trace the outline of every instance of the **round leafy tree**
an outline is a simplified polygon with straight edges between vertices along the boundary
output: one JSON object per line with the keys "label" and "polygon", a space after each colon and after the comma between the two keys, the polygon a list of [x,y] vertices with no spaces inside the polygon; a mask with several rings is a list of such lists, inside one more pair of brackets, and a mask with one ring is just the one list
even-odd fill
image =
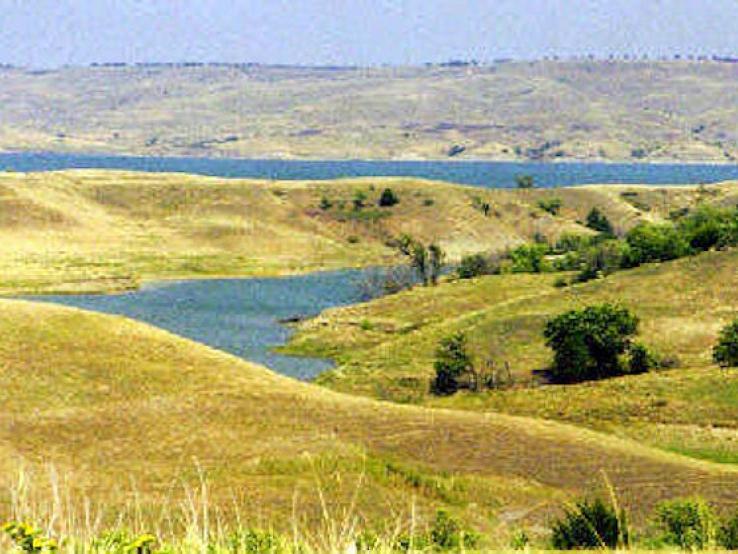
{"label": "round leafy tree", "polygon": [[449,395],[455,393],[459,387],[459,378],[469,371],[472,366],[472,361],[467,351],[466,338],[464,334],[459,332],[441,340],[436,352],[434,367],[436,374],[432,387],[432,393],[439,395]]}
{"label": "round leafy tree", "polygon": [[551,369],[551,375],[556,382],[569,383],[605,378],[623,374],[625,371],[620,358],[629,349],[632,336],[637,332],[638,318],[625,308],[610,303],[566,312],[546,322],[544,333],[546,343],[554,352],[554,359]]}
{"label": "round leafy tree", "polygon": [[738,367],[738,318],[731,323],[723,328],[720,333],[719,339],[713,350],[713,360],[722,367]]}
{"label": "round leafy tree", "polygon": [[391,188],[386,188],[382,193],[379,200],[379,207],[391,207],[399,203],[399,198],[395,192]]}

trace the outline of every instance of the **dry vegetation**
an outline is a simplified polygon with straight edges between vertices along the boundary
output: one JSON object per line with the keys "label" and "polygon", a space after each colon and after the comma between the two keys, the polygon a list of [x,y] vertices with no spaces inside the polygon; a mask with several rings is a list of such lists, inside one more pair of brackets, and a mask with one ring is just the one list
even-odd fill
{"label": "dry vegetation", "polygon": [[738,155],[735,64],[708,61],[688,62],[563,62],[501,63],[486,67],[370,68],[366,69],[263,67],[120,67],[66,68],[50,71],[0,69],[0,149],[126,153],[130,154],[307,158],[361,158],[432,159],[447,158],[455,145],[466,149],[456,157],[486,159],[573,159],[731,161]]}
{"label": "dry vegetation", "polygon": [[[702,201],[735,204],[736,190],[732,185],[676,188],[588,187],[530,191],[486,190],[412,179],[377,178],[321,182],[232,180],[183,175],[86,170],[48,173],[0,173],[0,289],[3,293],[112,291],[135,287],[143,280],[188,277],[268,275],[397,262],[396,252],[387,242],[405,232],[425,242],[438,241],[452,260],[471,252],[500,250],[531,240],[538,233],[553,240],[564,231],[588,232],[580,223],[592,206],[600,206],[619,229],[627,229],[641,220],[661,219],[676,209]],[[383,189],[388,186],[397,192],[401,202],[392,208],[378,208],[376,204]],[[541,210],[539,201],[556,195],[564,202],[558,217]],[[352,200],[359,190],[367,196],[367,206],[358,212],[352,209]],[[331,209],[320,209],[322,198],[330,200]],[[486,215],[479,207],[486,203],[491,207]]]}
{"label": "dry vegetation", "polygon": [[69,510],[81,510],[86,497],[105,523],[134,515],[158,531],[185,498],[183,483],[197,490],[200,472],[208,478],[208,501],[214,520],[233,521],[236,509],[241,519],[287,530],[296,510],[307,529],[321,521],[318,485],[334,511],[345,510],[358,490],[356,516],[379,526],[391,514],[408,514],[415,502],[418,516],[445,505],[480,529],[504,532],[510,525],[537,523],[567,495],[595,486],[604,470],[638,516],[657,500],[697,491],[721,505],[729,505],[738,474],[731,468],[666,453],[609,436],[538,419],[395,405],[339,394],[317,386],[296,382],[203,346],[127,319],[7,299],[0,304],[0,348],[2,367],[0,446],[7,469],[1,474],[4,486],[13,486],[15,464],[22,464],[44,484],[43,466],[50,463],[69,485]]}
{"label": "dry vegetation", "polygon": [[[239,520],[263,527],[317,529],[325,522],[319,490],[334,514],[352,513],[359,524],[380,527],[388,522],[426,521],[437,507],[446,507],[501,546],[519,525],[540,535],[543,521],[567,498],[592,490],[606,473],[639,526],[656,501],[698,492],[723,509],[733,507],[738,474],[730,463],[738,459],[735,437],[737,381],[710,365],[708,351],[720,326],[735,315],[736,252],[712,252],[670,263],[643,267],[564,290],[553,288],[553,275],[503,275],[420,288],[366,304],[331,311],[303,325],[291,349],[335,356],[340,366],[320,379],[321,386],[296,382],[220,352],[128,319],[9,299],[0,303],[0,506],[9,507],[18,466],[34,476],[40,498],[53,499],[34,513],[39,520],[60,506],[83,522],[87,503],[103,526],[121,518],[139,529],[174,536],[195,519],[202,523],[201,484],[207,480],[207,514],[224,525]],[[553,238],[565,230],[587,231],[579,224],[592,206],[600,206],[620,230],[700,202],[734,205],[738,191],[733,183],[700,188],[586,187],[548,191],[490,191],[405,179],[367,179],[331,182],[268,182],[94,171],[41,174],[0,173],[0,263],[4,292],[114,290],[155,278],[272,274],[395,261],[387,240],[405,231],[425,240],[438,240],[453,256],[528,242],[537,231]],[[549,360],[539,332],[546,318],[571,306],[618,299],[641,316],[643,341],[663,353],[680,357],[681,369],[576,386],[527,388],[532,371]],[[435,400],[426,396],[434,347],[439,338],[458,328],[468,331],[476,357],[510,361],[521,388]],[[371,205],[387,185],[399,195],[400,204],[383,210]],[[55,488],[44,476],[51,465],[67,486],[63,501],[55,501]],[[545,214],[537,202],[554,194],[563,201],[559,215]],[[367,194],[369,205],[356,213],[349,207],[357,191]],[[424,403],[403,406],[376,398]],[[323,196],[331,198],[331,208],[320,208]],[[491,204],[488,216],[479,209],[480,202]]]}

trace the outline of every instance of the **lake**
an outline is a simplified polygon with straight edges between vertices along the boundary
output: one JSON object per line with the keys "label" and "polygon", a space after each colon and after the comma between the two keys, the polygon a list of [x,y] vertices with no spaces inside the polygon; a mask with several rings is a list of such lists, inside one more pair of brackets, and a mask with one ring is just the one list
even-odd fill
{"label": "lake", "polygon": [[313,316],[330,307],[355,303],[364,299],[362,288],[359,284],[364,272],[357,269],[281,278],[269,278],[179,281],[148,285],[140,290],[120,295],[78,295],[31,297],[34,301],[51,302],[105,313],[122,315],[142,321],[268,367],[280,373],[299,379],[308,380],[333,366],[329,360],[291,357],[273,353],[271,349],[286,343],[294,331],[279,322],[285,318]]}
{"label": "lake", "polygon": [[586,184],[629,183],[656,184],[686,184],[707,183],[738,179],[738,165],[563,163],[530,163],[446,161],[301,161],[230,159],[134,157],[45,153],[0,153],[0,168],[18,171],[43,171],[80,168],[100,168],[157,172],[177,172],[226,177],[297,180],[317,180],[365,176],[404,176],[425,178],[491,188],[515,187],[515,175],[530,174],[535,178],[537,187],[550,187]]}

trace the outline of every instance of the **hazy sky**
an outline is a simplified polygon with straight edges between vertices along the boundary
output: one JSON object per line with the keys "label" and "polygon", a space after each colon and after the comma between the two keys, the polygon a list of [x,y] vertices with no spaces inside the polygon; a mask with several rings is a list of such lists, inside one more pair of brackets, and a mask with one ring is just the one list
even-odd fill
{"label": "hazy sky", "polygon": [[0,63],[42,67],[112,61],[213,61],[306,64],[412,64],[453,59],[536,58],[553,55],[628,53],[656,55],[691,54],[738,55],[738,0],[105,0],[0,0]]}

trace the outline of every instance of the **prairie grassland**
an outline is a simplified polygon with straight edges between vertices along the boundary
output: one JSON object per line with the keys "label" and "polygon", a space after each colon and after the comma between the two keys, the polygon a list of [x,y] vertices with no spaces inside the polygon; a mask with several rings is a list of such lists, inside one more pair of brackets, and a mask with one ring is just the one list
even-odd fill
{"label": "prairie grassland", "polygon": [[[453,159],[561,159],[735,161],[738,121],[735,109],[734,65],[727,63],[681,61],[670,62],[620,61],[532,62],[500,63],[487,67],[327,68],[272,67],[74,67],[42,72],[19,69],[0,69],[0,149],[128,153],[144,155],[168,155],[312,158],[447,159],[454,144],[466,148]],[[38,106],[54,106],[39,113]]]}
{"label": "prairie grassland", "polygon": [[[100,525],[114,524],[117,518],[136,518],[151,527],[176,526],[168,511],[188,504],[187,490],[195,490],[205,476],[213,521],[243,521],[288,532],[297,512],[303,529],[316,529],[323,518],[323,499],[331,512],[341,514],[351,506],[362,526],[378,528],[413,510],[421,523],[439,507],[446,507],[473,527],[498,537],[523,524],[535,529],[565,498],[597,488],[604,470],[638,521],[660,499],[698,492],[721,507],[731,505],[738,474],[733,468],[664,452],[604,434],[539,419],[397,405],[340,394],[318,386],[296,382],[217,351],[128,319],[33,303],[7,300],[0,302],[1,415],[2,491],[12,490],[18,464],[30,474],[43,475],[50,463],[68,485],[68,509],[80,522],[91,509]],[[38,493],[53,509],[54,489],[41,478]],[[9,492],[2,492],[0,500],[6,507],[12,504]]]}
{"label": "prairie grassland", "polygon": [[[389,399],[478,411],[491,411],[560,420],[632,438],[665,449],[723,462],[734,462],[738,457],[737,403],[738,377],[712,366],[711,350],[721,326],[733,319],[738,311],[736,288],[738,251],[705,253],[698,256],[617,273],[605,279],[563,289],[552,288],[550,275],[519,275],[497,276],[443,284],[437,291],[416,290],[363,305],[333,310],[305,323],[287,351],[316,351],[335,355],[339,366],[319,378],[320,383],[342,391]],[[551,357],[541,334],[546,319],[570,308],[603,302],[621,302],[641,318],[640,339],[660,354],[679,358],[679,369],[569,386],[530,386],[533,370],[545,368]],[[440,338],[458,330],[466,332],[478,362],[489,358],[499,363],[509,360],[519,385],[509,390],[478,394],[458,394],[448,399],[433,399],[428,392],[435,347]],[[457,293],[469,300],[469,304],[454,302]],[[436,303],[424,302],[425,295],[433,295]],[[427,310],[433,312],[433,318],[423,318]]]}
{"label": "prairie grassland", "polygon": [[[586,187],[548,191],[486,190],[412,179],[379,178],[316,182],[232,180],[185,175],[87,170],[29,174],[0,172],[0,293],[59,292],[112,292],[137,287],[143,280],[224,276],[276,275],[322,269],[396,263],[397,255],[387,242],[405,232],[425,242],[438,241],[452,260],[477,251],[497,251],[531,240],[537,233],[553,241],[564,231],[588,232],[581,224],[590,208],[599,205],[619,229],[627,229],[641,220],[663,219],[670,211],[702,201],[734,204],[738,191],[734,184],[705,187]],[[401,202],[393,208],[378,208],[376,204],[384,187],[394,188]],[[539,200],[558,195],[564,204],[558,217],[541,210]],[[352,208],[357,192],[366,194],[366,206],[358,211]],[[323,198],[331,208],[320,209]],[[488,203],[487,216],[481,207]]]}

